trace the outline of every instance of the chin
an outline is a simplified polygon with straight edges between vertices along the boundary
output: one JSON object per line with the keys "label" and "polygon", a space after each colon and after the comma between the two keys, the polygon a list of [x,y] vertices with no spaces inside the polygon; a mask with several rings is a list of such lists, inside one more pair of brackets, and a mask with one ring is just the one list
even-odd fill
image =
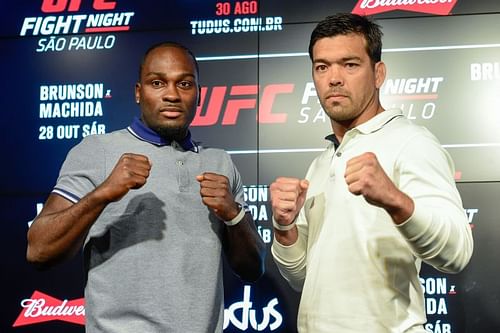
{"label": "chin", "polygon": [[161,126],[154,130],[160,135],[160,136],[169,140],[173,140],[178,141],[184,139],[187,133],[187,127],[185,126]]}

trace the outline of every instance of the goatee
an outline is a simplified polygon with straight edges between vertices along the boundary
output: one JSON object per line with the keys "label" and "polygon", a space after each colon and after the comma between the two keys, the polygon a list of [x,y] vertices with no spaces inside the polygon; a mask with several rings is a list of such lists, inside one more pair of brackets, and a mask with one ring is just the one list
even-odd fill
{"label": "goatee", "polygon": [[177,128],[163,127],[159,127],[154,129],[157,134],[161,137],[171,142],[172,141],[180,142],[181,141],[187,136],[187,128],[175,127]]}

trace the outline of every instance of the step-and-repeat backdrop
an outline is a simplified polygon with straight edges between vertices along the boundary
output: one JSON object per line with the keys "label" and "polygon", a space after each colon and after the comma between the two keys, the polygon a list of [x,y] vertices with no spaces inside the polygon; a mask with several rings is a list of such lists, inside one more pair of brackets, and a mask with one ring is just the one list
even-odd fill
{"label": "step-and-repeat backdrop", "polygon": [[[201,72],[202,101],[192,125],[193,136],[205,145],[223,148],[230,153],[244,180],[246,198],[261,237],[270,248],[272,233],[268,185],[279,175],[303,177],[310,162],[326,145],[324,138],[331,131],[329,121],[320,107],[312,81],[307,48],[310,32],[319,20],[334,12],[355,12],[373,16],[384,29],[383,59],[388,67],[387,79],[381,91],[384,107],[401,107],[407,117],[431,130],[454,158],[457,171],[455,177],[475,239],[475,251],[469,266],[459,275],[445,275],[424,265],[420,280],[426,293],[427,332],[500,332],[500,268],[498,264],[500,173],[500,2],[484,0],[311,0],[211,1],[207,0],[137,1],[115,0],[40,0],[2,4],[0,24],[1,110],[4,117],[0,127],[2,153],[0,197],[2,227],[0,247],[4,264],[0,277],[2,308],[0,319],[0,332],[83,332],[84,312],[83,288],[84,276],[81,257],[47,271],[37,271],[25,261],[27,230],[55,183],[61,163],[69,149],[87,135],[106,133],[125,127],[139,111],[134,102],[134,87],[142,54],[151,44],[166,40],[181,41],[197,54]],[[299,294],[291,290],[280,276],[269,253],[265,276],[253,284],[242,283],[229,272],[225,272],[225,332],[295,332]]]}

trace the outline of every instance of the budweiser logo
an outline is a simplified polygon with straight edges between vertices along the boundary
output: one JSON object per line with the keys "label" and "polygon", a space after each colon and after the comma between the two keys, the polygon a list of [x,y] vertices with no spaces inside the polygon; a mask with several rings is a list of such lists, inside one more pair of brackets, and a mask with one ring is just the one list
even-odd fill
{"label": "budweiser logo", "polygon": [[412,11],[414,12],[427,13],[437,15],[448,15],[456,4],[458,0],[359,0],[352,12],[352,13],[366,16],[396,10]]}
{"label": "budweiser logo", "polygon": [[35,291],[31,297],[21,301],[21,305],[24,309],[13,324],[13,327],[33,324],[55,320],[59,320],[84,325],[85,319],[84,298],[72,300],[64,300],[62,301],[37,291]]}

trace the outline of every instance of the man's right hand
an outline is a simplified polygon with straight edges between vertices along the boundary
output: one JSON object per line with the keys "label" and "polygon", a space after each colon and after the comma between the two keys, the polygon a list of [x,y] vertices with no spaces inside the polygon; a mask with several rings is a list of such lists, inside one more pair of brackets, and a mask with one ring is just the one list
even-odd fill
{"label": "man's right hand", "polygon": [[271,197],[273,216],[276,222],[282,225],[288,225],[293,222],[304,204],[309,184],[307,180],[294,178],[280,177],[270,185]]}
{"label": "man's right hand", "polygon": [[122,155],[109,176],[101,185],[96,188],[96,191],[110,202],[118,201],[132,189],[139,189],[145,184],[150,174],[151,166],[152,166],[148,158],[143,155],[130,153],[126,153]]}
{"label": "man's right hand", "polygon": [[143,186],[150,174],[151,164],[146,156],[129,153],[125,153],[120,158],[111,173],[102,184],[75,203],[60,195],[51,193],[42,210],[35,219],[28,232],[28,239],[27,260],[39,267],[48,267],[65,259],[72,257],[82,248],[86,235],[93,224],[109,203],[119,200],[128,193],[130,189],[137,189]]}

